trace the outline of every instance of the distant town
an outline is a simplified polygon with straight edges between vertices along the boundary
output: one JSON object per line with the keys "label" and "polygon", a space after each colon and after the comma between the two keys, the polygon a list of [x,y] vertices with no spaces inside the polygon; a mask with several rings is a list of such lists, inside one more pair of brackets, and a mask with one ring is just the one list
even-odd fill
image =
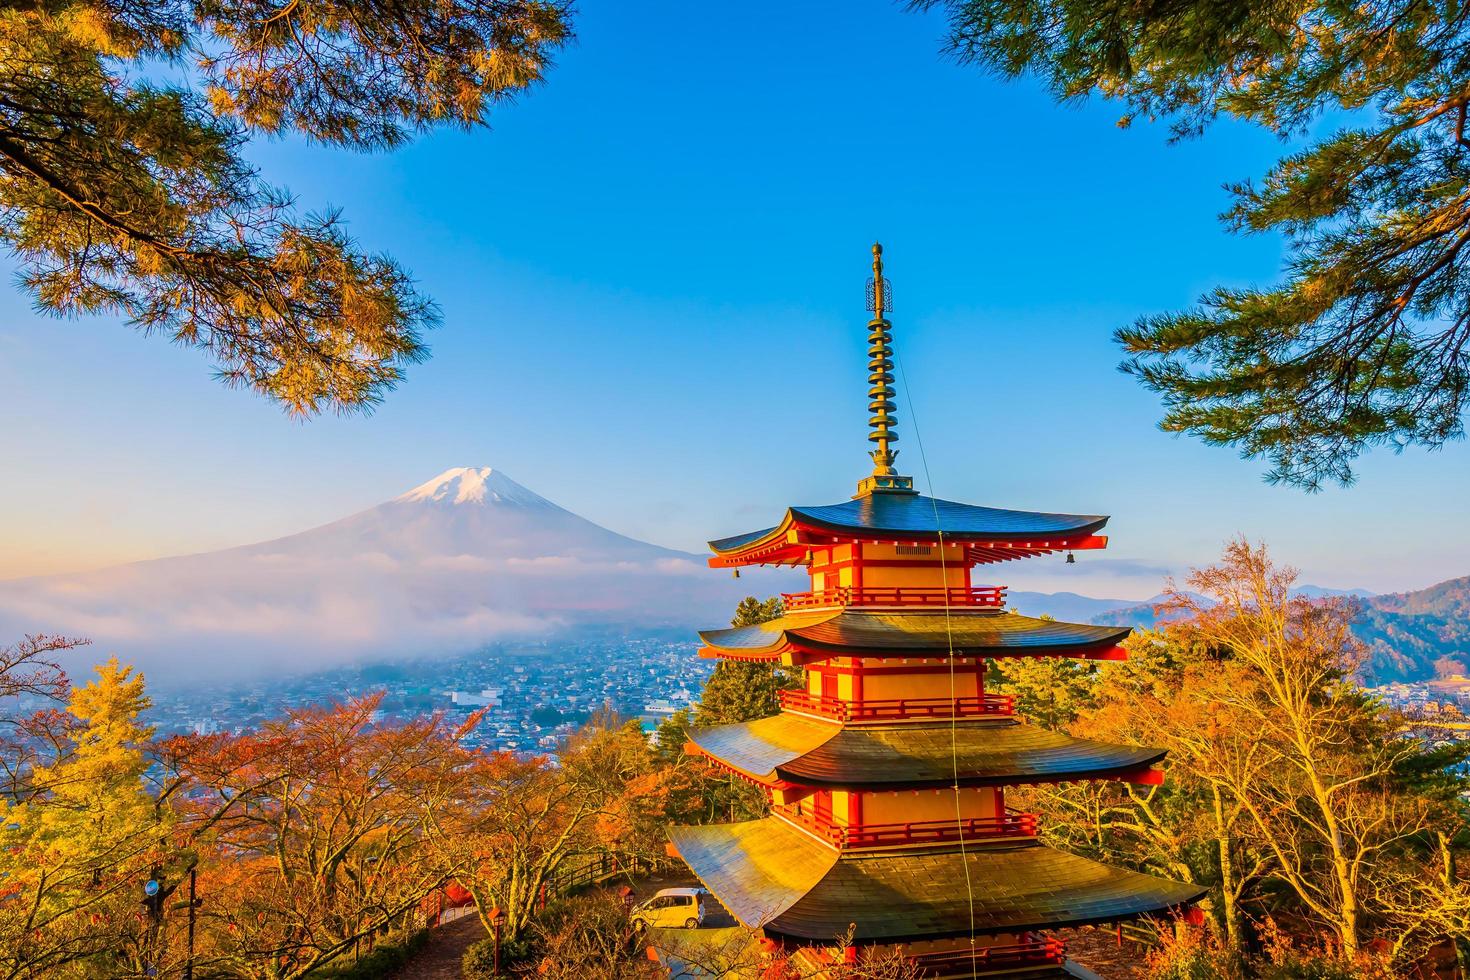
{"label": "distant town", "polygon": [[1470,678],[1460,675],[1419,682],[1398,682],[1367,688],[1390,706],[1412,719],[1433,719],[1470,721]]}
{"label": "distant town", "polygon": [[529,753],[549,751],[596,712],[607,707],[624,717],[639,718],[647,729],[695,701],[714,664],[695,655],[697,641],[686,636],[656,635],[505,645],[446,660],[414,659],[399,663],[352,666],[304,676],[265,678],[258,681],[156,692],[148,719],[161,733],[236,733],[250,730],[293,709],[383,691],[380,714],[384,722],[442,711],[451,720],[484,709],[484,719],[465,739],[470,746]]}

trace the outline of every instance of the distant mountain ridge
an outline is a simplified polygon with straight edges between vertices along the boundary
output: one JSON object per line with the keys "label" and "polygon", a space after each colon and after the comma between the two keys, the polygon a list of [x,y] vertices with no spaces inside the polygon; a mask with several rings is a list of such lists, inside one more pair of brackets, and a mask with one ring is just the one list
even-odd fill
{"label": "distant mountain ridge", "polygon": [[[1362,589],[1336,590],[1303,585],[1297,592],[1312,598],[1344,596],[1357,600],[1360,615],[1352,631],[1367,648],[1366,680],[1372,683],[1429,680],[1440,674],[1470,671],[1470,576],[1445,581],[1420,590],[1380,595]],[[1097,613],[1087,621],[1099,625],[1125,625],[1146,629],[1156,624],[1155,600],[1127,605]]]}
{"label": "distant mountain ridge", "polygon": [[1090,622],[1094,617],[1103,616],[1120,609],[1138,605],[1136,600],[1096,598],[1071,592],[1045,593],[1007,590],[1007,605],[1021,614],[1032,616],[1050,616],[1055,619],[1070,622]]}

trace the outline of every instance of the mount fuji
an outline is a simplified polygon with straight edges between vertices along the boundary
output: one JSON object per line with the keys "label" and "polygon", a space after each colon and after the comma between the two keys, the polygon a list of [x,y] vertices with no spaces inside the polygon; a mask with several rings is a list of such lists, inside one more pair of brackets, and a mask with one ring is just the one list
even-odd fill
{"label": "mount fuji", "polygon": [[312,670],[353,661],[465,652],[498,640],[548,637],[587,629],[641,631],[723,624],[741,595],[796,586],[781,580],[743,585],[706,568],[703,558],[625,537],[567,511],[491,468],[453,468],[392,500],[336,522],[276,540],[202,554],[152,560],[86,572],[0,582],[0,638],[40,631],[90,637],[100,657],[112,653],[153,673],[150,682],[230,678],[252,673]]}

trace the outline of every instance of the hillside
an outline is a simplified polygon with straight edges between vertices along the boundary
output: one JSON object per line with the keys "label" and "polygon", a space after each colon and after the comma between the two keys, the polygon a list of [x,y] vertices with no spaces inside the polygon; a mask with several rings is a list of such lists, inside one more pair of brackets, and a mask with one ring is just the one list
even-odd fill
{"label": "hillside", "polygon": [[1375,681],[1422,680],[1449,673],[1470,673],[1465,669],[1470,663],[1470,575],[1440,583],[1418,591],[1377,596],[1366,601],[1355,632],[1369,647],[1370,666]]}
{"label": "hillside", "polygon": [[[1436,676],[1455,672],[1469,673],[1470,661],[1470,576],[1454,579],[1412,592],[1365,596],[1361,590],[1343,593],[1303,586],[1302,593],[1314,598],[1326,595],[1349,595],[1359,604],[1360,616],[1353,631],[1369,650],[1365,679],[1372,683],[1430,680]],[[1156,618],[1152,601],[1107,611],[1090,618],[1089,622],[1105,625],[1128,625],[1143,629],[1154,625]]]}

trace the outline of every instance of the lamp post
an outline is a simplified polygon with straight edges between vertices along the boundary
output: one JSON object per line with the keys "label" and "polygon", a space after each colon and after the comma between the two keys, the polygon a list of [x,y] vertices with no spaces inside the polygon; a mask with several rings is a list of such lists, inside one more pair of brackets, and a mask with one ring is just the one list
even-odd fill
{"label": "lamp post", "polygon": [[187,958],[184,976],[184,980],[194,980],[195,937],[196,917],[197,909],[203,902],[196,896],[197,876],[197,865],[189,868],[189,897],[187,931]]}
{"label": "lamp post", "polygon": [[498,977],[501,973],[501,933],[505,915],[497,906],[490,910],[489,919],[494,931],[494,947],[493,974]]}

